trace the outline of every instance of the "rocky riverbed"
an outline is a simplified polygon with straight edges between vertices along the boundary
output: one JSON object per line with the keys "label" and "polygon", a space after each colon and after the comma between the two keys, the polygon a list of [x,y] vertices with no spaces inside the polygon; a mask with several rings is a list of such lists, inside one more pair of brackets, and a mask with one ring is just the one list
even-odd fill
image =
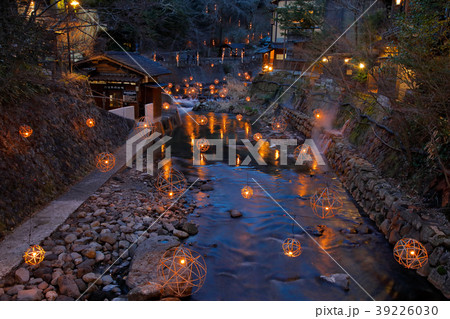
{"label": "rocky riverbed", "polygon": [[[196,209],[196,203],[182,198],[174,204],[157,193],[153,185],[153,178],[133,169],[126,168],[120,171],[95,193],[50,236],[40,243],[46,252],[45,260],[37,266],[30,266],[24,263],[18,268],[0,281],[0,300],[21,300],[25,301],[38,300],[60,301],[78,300],[127,300],[129,295],[131,300],[160,299],[159,289],[148,290],[148,280],[156,281],[156,266],[161,256],[168,248],[179,245],[180,241],[196,234],[198,230],[196,225],[188,222],[186,217]],[[200,192],[213,189],[208,180],[199,180],[189,191]],[[189,182],[195,181],[196,177],[186,176]]]}

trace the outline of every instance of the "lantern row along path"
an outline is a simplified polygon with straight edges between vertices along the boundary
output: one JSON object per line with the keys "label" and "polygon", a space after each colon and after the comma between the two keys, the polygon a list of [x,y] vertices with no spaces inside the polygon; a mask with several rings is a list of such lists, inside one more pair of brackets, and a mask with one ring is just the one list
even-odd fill
{"label": "lantern row along path", "polygon": [[[89,174],[79,182],[73,186],[64,194],[50,203],[42,210],[38,212],[31,218],[18,227],[11,233],[6,236],[4,240],[0,242],[0,254],[2,257],[0,260],[0,278],[2,278],[12,270],[19,266],[22,261],[24,253],[31,245],[38,244],[47,237],[51,235],[68,217],[112,176],[126,164],[126,143],[116,150],[114,154],[116,158],[116,163],[114,168],[107,172],[101,172],[96,169]],[[32,228],[30,244],[28,241],[28,236],[30,229],[30,222]],[[133,130],[128,137],[128,140],[137,133]],[[136,154],[136,149],[133,147],[133,158]]]}

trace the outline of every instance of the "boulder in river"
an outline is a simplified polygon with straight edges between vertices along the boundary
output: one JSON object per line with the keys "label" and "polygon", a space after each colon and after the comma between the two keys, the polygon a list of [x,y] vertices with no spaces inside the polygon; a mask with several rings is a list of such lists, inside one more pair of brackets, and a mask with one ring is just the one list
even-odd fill
{"label": "boulder in river", "polygon": [[334,284],[342,288],[346,291],[348,291],[349,290],[350,278],[347,274],[342,273],[338,273],[336,274],[332,274],[328,276],[324,275],[320,276],[320,278],[326,281]]}
{"label": "boulder in river", "polygon": [[141,243],[137,248],[132,260],[128,276],[126,282],[127,286],[132,289],[138,286],[147,284],[149,282],[157,282],[157,268],[162,255],[169,249],[178,246],[180,243],[176,237],[172,236],[156,236],[148,239]]}

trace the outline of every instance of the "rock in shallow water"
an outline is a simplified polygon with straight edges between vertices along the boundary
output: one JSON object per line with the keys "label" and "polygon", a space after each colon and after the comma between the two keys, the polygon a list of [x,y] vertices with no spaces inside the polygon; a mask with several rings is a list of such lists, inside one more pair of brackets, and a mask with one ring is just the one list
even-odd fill
{"label": "rock in shallow water", "polygon": [[335,284],[340,287],[347,291],[349,290],[350,278],[347,274],[341,273],[336,273],[338,274],[333,274],[328,276],[324,275],[320,276],[320,278],[328,282]]}
{"label": "rock in shallow water", "polygon": [[234,218],[238,218],[243,216],[243,215],[240,211],[233,209],[229,211],[231,217]]}

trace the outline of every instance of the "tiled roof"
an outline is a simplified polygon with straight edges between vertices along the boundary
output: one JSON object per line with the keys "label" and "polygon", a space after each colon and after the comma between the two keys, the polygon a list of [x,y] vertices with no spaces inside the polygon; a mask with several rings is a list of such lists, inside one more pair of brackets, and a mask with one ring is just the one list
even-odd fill
{"label": "tiled roof", "polygon": [[158,76],[172,73],[171,71],[150,59],[137,53],[132,52],[114,51],[105,51],[105,56],[109,58],[117,61],[132,68],[138,72],[147,74],[151,76]]}

